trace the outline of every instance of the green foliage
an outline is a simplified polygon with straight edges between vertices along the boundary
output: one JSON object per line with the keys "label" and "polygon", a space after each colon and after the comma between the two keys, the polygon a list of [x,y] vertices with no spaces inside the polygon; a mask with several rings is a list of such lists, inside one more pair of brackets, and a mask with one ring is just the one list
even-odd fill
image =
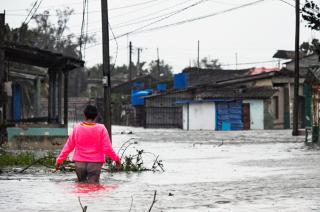
{"label": "green foliage", "polygon": [[49,167],[53,167],[55,163],[55,157],[54,157],[51,155],[44,157],[40,160],[35,156],[35,154],[29,152],[25,152],[17,154],[9,153],[5,152],[5,153],[0,154],[0,167],[11,166],[27,166],[36,162],[37,161],[39,161],[39,164],[42,165]]}
{"label": "green foliage", "polygon": [[163,167],[162,160],[158,160],[158,158],[156,158],[151,168],[147,168],[144,166],[143,155],[145,153],[144,150],[136,150],[136,154],[132,155],[132,154],[127,155],[122,159],[122,163],[118,170],[114,163],[109,159],[107,157],[105,166],[107,171],[115,171],[132,172],[151,171],[159,171],[159,167],[164,172]]}
{"label": "green foliage", "polygon": [[[158,156],[150,152],[147,152],[143,150],[136,149],[136,154],[131,154],[125,155],[125,154],[128,149],[128,148],[133,146],[138,143],[133,139],[135,138],[132,138],[127,141],[123,143],[118,152],[118,155],[122,150],[121,158],[121,162],[122,162],[121,166],[117,168],[115,165],[110,159],[106,158],[106,162],[105,166],[107,171],[113,171],[117,170],[118,171],[131,172],[152,171],[160,171],[158,170],[164,171],[163,167],[162,160],[158,160]],[[143,155],[145,155],[147,154],[151,155],[155,157],[153,164],[151,168],[147,168],[144,166]]]}
{"label": "green foliage", "polygon": [[[158,160],[158,156],[152,153],[141,150],[136,149],[136,154],[131,154],[125,155],[126,150],[130,147],[138,143],[132,139],[131,138],[120,147],[118,154],[122,150],[121,159],[122,163],[120,167],[116,167],[115,163],[111,159],[106,158],[106,162],[103,170],[112,172],[115,171],[130,172],[153,171],[164,171],[163,166],[162,160]],[[43,166],[53,170],[56,160],[56,156],[50,153],[45,156],[40,158],[36,157],[34,153],[26,152],[15,154],[14,153],[2,152],[0,155],[0,168],[11,166],[16,166],[25,167],[21,172],[23,172],[32,166]],[[60,171],[66,172],[70,172],[75,171],[75,167],[73,162],[66,160],[60,167]],[[154,160],[153,164],[150,168],[146,168],[144,165],[143,155],[147,154],[154,156]]]}
{"label": "green foliage", "polygon": [[34,154],[30,153],[11,154],[9,153],[2,153],[0,156],[0,167],[9,166],[21,166],[28,165],[30,164],[36,160]]}

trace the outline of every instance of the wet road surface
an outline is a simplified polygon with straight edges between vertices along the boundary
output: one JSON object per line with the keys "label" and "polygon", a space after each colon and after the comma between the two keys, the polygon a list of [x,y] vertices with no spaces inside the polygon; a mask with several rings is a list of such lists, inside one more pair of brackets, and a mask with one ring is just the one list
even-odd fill
{"label": "wet road surface", "polygon": [[[134,128],[114,127],[113,144],[116,150],[129,138],[135,137],[138,142],[131,150],[140,149],[157,154],[163,161],[165,172],[121,173],[102,173],[101,185],[85,185],[75,183],[75,173],[60,173],[54,174],[41,171],[36,173],[16,174],[0,174],[0,211],[81,211],[78,196],[83,204],[89,207],[87,211],[130,211],[148,211],[153,199],[154,191],[157,190],[156,202],[153,207],[152,211],[172,211],[176,212],[203,211],[320,211],[320,150],[307,147],[303,144],[304,137],[291,137],[291,131],[286,130],[268,131],[245,131],[223,132],[201,131],[162,130]],[[151,154],[146,154],[144,158],[146,167],[151,166],[154,158]],[[120,134],[132,130],[133,134]]]}

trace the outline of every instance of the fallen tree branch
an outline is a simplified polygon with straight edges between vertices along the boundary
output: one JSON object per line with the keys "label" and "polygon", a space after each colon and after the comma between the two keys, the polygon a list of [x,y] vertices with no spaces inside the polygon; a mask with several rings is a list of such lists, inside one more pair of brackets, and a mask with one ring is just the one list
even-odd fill
{"label": "fallen tree branch", "polygon": [[81,202],[80,197],[78,197],[79,202],[82,209],[82,212],[86,212],[88,207],[86,206],[83,207],[83,206]]}
{"label": "fallen tree branch", "polygon": [[132,140],[136,138],[130,138],[130,139],[123,143],[119,149],[117,154],[119,155],[120,152],[124,145],[125,145],[131,141]]}
{"label": "fallen tree branch", "polygon": [[18,172],[21,173],[22,173],[34,165],[38,163],[40,163],[42,165],[47,166],[41,163],[41,161],[45,159],[54,158],[50,156],[46,156],[46,157],[41,158],[37,160],[30,164],[20,171]]}
{"label": "fallen tree branch", "polygon": [[131,212],[132,207],[133,203],[133,196],[131,194],[131,203],[130,207],[129,212]]}
{"label": "fallen tree branch", "polygon": [[122,159],[124,155],[124,154],[128,148],[130,146],[134,144],[135,143],[129,143],[124,150],[120,158],[122,161]]}
{"label": "fallen tree branch", "polygon": [[156,201],[156,198],[157,190],[155,190],[154,195],[153,201],[148,211],[149,212],[151,211],[153,206]]}

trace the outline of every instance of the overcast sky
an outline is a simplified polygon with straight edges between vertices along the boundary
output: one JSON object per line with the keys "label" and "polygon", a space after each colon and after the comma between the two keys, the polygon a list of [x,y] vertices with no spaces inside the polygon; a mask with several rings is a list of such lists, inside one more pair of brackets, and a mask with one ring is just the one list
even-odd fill
{"label": "overcast sky", "polygon": [[[119,0],[109,0],[109,20],[115,36],[123,35],[134,30],[140,33],[125,36],[118,38],[118,52],[114,39],[110,44],[110,53],[114,60],[117,51],[117,58],[116,65],[128,64],[128,42],[132,41],[134,49],[132,61],[137,62],[137,47],[142,48],[140,61],[149,62],[157,58],[157,48],[159,48],[160,58],[173,67],[173,71],[177,73],[197,59],[197,41],[200,40],[200,58],[204,57],[217,58],[223,64],[223,68],[235,68],[237,53],[238,68],[257,67],[276,67],[278,62],[271,62],[261,63],[261,61],[273,61],[272,55],[279,49],[294,50],[295,17],[294,0],[266,0],[257,2],[252,5],[240,7],[256,0]],[[102,61],[100,0],[89,0],[88,27],[88,33],[96,35],[97,43],[93,46],[88,43],[85,55],[86,64],[90,67]],[[55,9],[61,9],[68,6],[75,9],[75,14],[71,17],[69,26],[72,33],[80,34],[82,17],[83,0],[43,0],[37,12],[49,11],[55,15]],[[12,27],[19,27],[26,17],[28,13],[27,9],[31,9],[34,0],[1,0],[0,9],[6,11],[6,22]],[[305,22],[301,21],[301,37],[300,42],[309,41],[320,36],[318,32],[314,32],[304,26]],[[202,17],[207,15],[212,16],[182,24],[151,31],[149,29]],[[239,65],[243,63],[256,63],[256,64]],[[51,19],[54,23],[54,15]]]}

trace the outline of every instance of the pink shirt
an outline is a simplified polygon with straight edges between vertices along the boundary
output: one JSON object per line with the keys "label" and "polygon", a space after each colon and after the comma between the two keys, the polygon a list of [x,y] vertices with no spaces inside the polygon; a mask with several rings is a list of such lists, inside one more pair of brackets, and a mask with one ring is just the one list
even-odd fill
{"label": "pink shirt", "polygon": [[74,150],[72,161],[83,162],[105,162],[105,156],[108,156],[111,160],[115,161],[119,161],[120,159],[113,149],[111,145],[109,136],[107,130],[103,124],[91,123],[85,122],[76,125],[73,130],[72,134],[69,137],[60,154],[57,159],[57,163],[60,164],[67,158],[70,152]]}

